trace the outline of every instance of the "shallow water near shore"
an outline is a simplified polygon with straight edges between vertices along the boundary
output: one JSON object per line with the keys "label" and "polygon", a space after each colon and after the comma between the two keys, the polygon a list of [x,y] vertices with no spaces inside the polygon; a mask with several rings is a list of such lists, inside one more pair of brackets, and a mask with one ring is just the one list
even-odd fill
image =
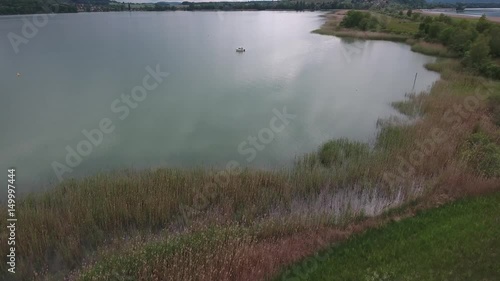
{"label": "shallow water near shore", "polygon": [[[314,150],[327,139],[344,137],[369,143],[375,139],[377,119],[397,114],[389,103],[404,98],[405,93],[426,90],[439,78],[438,74],[425,70],[424,63],[434,62],[434,58],[411,52],[409,46],[394,42],[350,40],[310,33],[324,22],[320,13],[267,12],[198,12],[62,14],[50,17],[47,25],[40,28],[26,44],[20,44],[18,55],[6,35],[11,31],[22,36],[23,16],[0,17],[0,58],[2,62],[0,69],[2,134],[0,138],[0,168],[6,181],[8,167],[16,167],[18,190],[24,192],[45,189],[59,182],[54,167],[64,179],[129,168],[141,169],[153,167],[207,167],[224,168],[227,164],[264,169],[281,168],[291,164],[295,157]],[[235,49],[241,46],[247,50],[238,54]],[[413,87],[416,72],[418,77]]]}
{"label": "shallow water near shore", "polygon": [[485,15],[488,17],[494,17],[499,18],[500,16],[500,8],[468,8],[461,12],[457,12],[456,9],[437,9],[423,10],[427,12],[440,14],[441,13],[451,15],[456,15],[474,17],[482,17],[480,16]]}

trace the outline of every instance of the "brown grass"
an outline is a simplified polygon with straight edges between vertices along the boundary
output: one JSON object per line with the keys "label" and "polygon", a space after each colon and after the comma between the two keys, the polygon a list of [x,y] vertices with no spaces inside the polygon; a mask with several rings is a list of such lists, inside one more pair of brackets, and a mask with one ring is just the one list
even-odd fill
{"label": "brown grass", "polygon": [[384,32],[364,31],[341,28],[340,23],[345,16],[348,10],[341,10],[333,13],[327,14],[325,23],[318,29],[313,31],[315,33],[325,35],[333,35],[339,37],[346,37],[363,39],[370,40],[379,40],[396,41],[403,42],[409,38],[403,35],[388,33]]}
{"label": "brown grass", "polygon": [[[18,249],[18,280],[61,280],[65,277],[80,280],[106,280],[123,271],[135,280],[167,280],[173,275],[178,280],[263,280],[275,275],[285,266],[313,253],[328,244],[340,241],[354,233],[411,215],[417,210],[434,207],[459,197],[480,194],[500,188],[500,178],[485,178],[459,156],[463,145],[471,133],[481,130],[500,146],[499,129],[492,121],[486,100],[481,100],[465,114],[456,112],[458,107],[463,107],[471,97],[479,94],[490,95],[493,89],[499,89],[499,82],[487,80],[466,72],[456,60],[443,60],[426,67],[442,73],[442,79],[433,86],[430,92],[411,97],[405,107],[416,106],[421,113],[409,122],[393,119],[382,122],[377,144],[363,161],[348,165],[331,164],[326,166],[318,162],[320,151],[309,154],[307,165],[299,164],[290,171],[223,171],[160,169],[143,171],[127,171],[100,175],[77,181],[67,181],[44,194],[32,194],[19,203]],[[6,252],[7,232],[3,221],[0,236],[0,251]],[[407,206],[400,211],[380,216],[386,211],[399,206]],[[435,141],[435,131],[441,132],[443,141]],[[430,140],[435,143],[423,149],[421,145]],[[1,207],[0,216],[6,217],[6,208]],[[402,169],[406,162],[411,162],[411,169]],[[386,174],[395,175],[394,180],[387,181]],[[7,265],[1,264],[0,269],[5,273]],[[418,205],[408,205],[417,199]]]}
{"label": "brown grass", "polygon": [[452,58],[458,57],[458,55],[451,52],[443,45],[439,43],[432,43],[420,40],[418,41],[413,40],[408,42],[412,45],[412,51],[425,54],[427,55]]}
{"label": "brown grass", "polygon": [[[387,123],[396,129],[406,127],[403,134],[391,140],[391,144],[368,161],[370,169],[365,175],[376,179],[363,187],[361,177],[356,188],[353,182],[332,175],[328,168],[302,168],[291,174],[246,171],[229,177],[225,184],[203,190],[202,186],[208,182],[217,182],[216,175],[203,171],[189,171],[161,170],[103,176],[63,185],[41,201],[35,200],[39,213],[26,212],[23,221],[36,221],[30,227],[35,230],[34,234],[27,234],[26,245],[38,245],[38,254],[50,249],[77,255],[58,259],[48,256],[44,263],[53,271],[50,261],[72,261],[76,264],[87,256],[84,244],[70,241],[93,241],[87,229],[106,232],[111,237],[131,236],[144,238],[149,233],[162,230],[153,236],[160,240],[183,228],[176,220],[180,201],[192,208],[198,193],[210,199],[208,205],[203,204],[192,217],[188,233],[197,233],[210,226],[221,228],[236,224],[249,233],[244,243],[234,244],[232,239],[206,243],[208,248],[197,250],[188,244],[175,253],[176,262],[172,263],[172,257],[160,257],[153,263],[146,259],[140,275],[133,275],[140,280],[161,280],[166,276],[177,276],[179,280],[261,280],[275,275],[283,267],[315,252],[327,244],[342,241],[351,234],[411,215],[415,210],[434,207],[459,197],[480,194],[500,188],[500,179],[480,177],[462,161],[457,152],[466,138],[479,127],[497,139],[498,127],[491,123],[486,104],[482,102],[452,127],[444,116],[457,105],[463,105],[466,99],[475,93],[487,92],[492,82],[461,71],[455,61],[443,61],[429,68],[446,70],[442,79],[435,84],[430,93],[414,96],[412,100],[417,101],[423,114],[408,125]],[[375,186],[384,172],[398,173],[402,160],[412,153],[422,151],[418,144],[430,139],[430,132],[437,128],[446,133],[446,142],[431,149],[414,168],[412,173],[404,175],[403,183],[396,181],[390,189]],[[108,247],[108,255],[97,254],[87,266],[74,273],[75,278],[87,272],[95,272],[106,258],[120,256],[118,248]],[[417,199],[421,203],[389,216],[379,216],[383,211]],[[142,239],[137,251],[153,243],[154,239]],[[56,224],[52,217],[63,217],[64,223]],[[110,245],[103,240],[95,240],[96,245]],[[45,229],[45,235],[39,237],[37,229]],[[397,189],[412,183],[412,188]],[[200,253],[196,258],[188,251]],[[36,260],[36,256],[30,256],[28,260]],[[418,186],[426,187],[420,193]],[[374,217],[363,220],[366,215]],[[206,249],[217,249],[213,253]]]}

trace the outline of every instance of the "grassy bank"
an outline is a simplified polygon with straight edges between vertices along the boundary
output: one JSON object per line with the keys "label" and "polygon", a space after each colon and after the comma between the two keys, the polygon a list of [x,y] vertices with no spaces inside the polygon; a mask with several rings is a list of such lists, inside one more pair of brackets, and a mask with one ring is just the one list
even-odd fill
{"label": "grassy bank", "polygon": [[434,56],[453,58],[460,58],[467,67],[475,69],[485,75],[500,80],[500,69],[494,61],[500,57],[500,27],[498,23],[488,21],[485,16],[479,19],[467,19],[453,18],[442,14],[438,16],[427,16],[409,11],[406,16],[402,11],[399,15],[386,10],[374,11],[347,11],[343,10],[326,15],[326,22],[314,32],[319,34],[373,40],[384,40],[400,42],[404,42],[412,46],[412,51]]}
{"label": "grassy bank", "polygon": [[412,218],[392,223],[379,229],[370,230],[362,235],[358,235],[339,245],[331,247],[287,270],[277,280],[298,280],[293,278],[318,281],[325,280],[409,280],[421,281],[442,280],[496,280],[500,274],[500,261],[498,257],[500,246],[500,192],[486,196],[461,200],[436,209],[421,213]]}
{"label": "grassy bank", "polygon": [[313,31],[315,33],[325,35],[331,35],[339,37],[346,37],[370,40],[382,40],[404,42],[409,39],[411,35],[418,30],[418,24],[410,22],[406,22],[395,24],[390,17],[377,13],[373,13],[373,17],[385,25],[379,25],[369,30],[354,29],[341,26],[341,22],[345,17],[348,12],[344,10],[325,15],[326,19],[325,23],[318,29]]}
{"label": "grassy bank", "polygon": [[[341,241],[353,234],[384,223],[393,217],[377,217],[389,209],[419,202],[414,209],[427,208],[464,196],[483,193],[500,187],[500,133],[499,129],[500,83],[477,75],[455,59],[444,59],[426,66],[431,70],[440,72],[442,77],[428,93],[416,93],[393,105],[411,119],[396,117],[379,122],[379,134],[374,146],[341,139],[329,141],[313,152],[298,159],[296,165],[288,171],[158,169],[142,171],[126,171],[98,175],[84,179],[67,181],[42,194],[32,194],[20,201],[18,206],[19,222],[17,235],[19,242],[17,280],[60,280],[67,276],[70,280],[165,280],[173,276],[178,280],[263,280],[274,277],[282,268],[307,256],[333,242]],[[0,250],[6,253],[8,232],[2,220],[0,236]],[[2,205],[0,216],[6,217],[6,208]],[[2,274],[7,270],[3,262],[0,266]]]}

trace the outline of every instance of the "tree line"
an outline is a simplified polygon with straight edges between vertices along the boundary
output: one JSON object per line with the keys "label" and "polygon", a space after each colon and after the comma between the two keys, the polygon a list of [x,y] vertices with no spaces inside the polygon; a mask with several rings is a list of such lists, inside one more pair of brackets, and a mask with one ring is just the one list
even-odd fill
{"label": "tree line", "polygon": [[76,5],[54,0],[0,0],[0,15],[23,14],[51,13],[76,13],[77,11]]}
{"label": "tree line", "polygon": [[[443,14],[435,17],[427,16],[423,16],[408,9],[405,14],[401,11],[395,15],[390,14],[398,20],[403,18],[419,22],[418,31],[413,35],[414,39],[418,39],[433,43],[439,43],[447,47],[448,50],[457,57],[461,58],[463,65],[470,69],[477,71],[486,76],[492,78],[500,79],[500,66],[493,61],[500,59],[500,25],[489,21],[483,15],[477,22],[465,19],[454,19]],[[384,23],[380,22],[379,18],[368,12],[360,11],[349,11],[340,24],[342,27],[359,29],[365,31],[378,31],[384,29]]]}
{"label": "tree line", "polygon": [[309,11],[339,9],[366,9],[370,8],[372,4],[363,0],[354,0],[352,1],[338,1],[320,2],[298,1],[264,1],[242,2],[183,2],[182,4],[188,6],[187,10],[193,11],[196,10],[284,10]]}
{"label": "tree line", "polygon": [[[182,9],[186,9],[191,11],[200,10],[284,10],[307,11],[342,9],[369,9],[378,2],[362,0],[337,0],[335,1],[324,1],[320,2],[304,1],[263,1],[241,2],[183,2],[181,6],[164,2],[143,5],[139,7],[134,7],[134,10],[153,11],[164,11]],[[94,5],[99,6],[100,10],[105,11],[116,11],[129,10],[125,3],[121,5],[120,1],[98,0],[0,0],[0,14],[29,14],[42,13],[46,12],[42,7],[48,5],[62,13],[66,13],[77,12],[76,4]],[[392,0],[393,2],[420,8],[425,7],[425,0]],[[114,5],[109,4],[113,2]]]}
{"label": "tree line", "polygon": [[421,38],[427,41],[432,42],[441,43],[462,58],[462,63],[467,67],[476,70],[489,77],[500,79],[500,67],[492,61],[500,57],[500,25],[488,21],[484,15],[476,22],[464,19],[459,20],[455,20],[448,16],[442,14],[437,17],[425,17],[419,26],[419,31],[416,35],[416,38]]}
{"label": "tree line", "polygon": [[[263,1],[241,2],[190,2],[186,1],[182,3],[184,5],[171,4],[167,2],[161,2],[154,4],[148,4],[134,7],[134,10],[151,11],[165,11],[183,9],[192,11],[199,10],[283,10],[310,11],[340,9],[357,9],[362,10],[376,8],[378,9],[392,7],[397,10],[412,8],[456,7],[456,4],[446,3],[428,3],[424,0],[394,0],[384,1],[362,0],[311,1],[293,1],[285,0],[283,1]],[[119,1],[101,0],[0,0],[0,15],[11,14],[25,14],[46,13],[44,6],[50,6],[52,10],[61,13],[72,13],[77,12],[76,4],[83,4],[87,5],[98,6],[100,11],[119,11],[130,10],[126,4]],[[481,4],[480,7],[500,7],[499,3],[491,3],[489,4]],[[474,7],[480,4],[474,3],[467,3],[468,8]]]}

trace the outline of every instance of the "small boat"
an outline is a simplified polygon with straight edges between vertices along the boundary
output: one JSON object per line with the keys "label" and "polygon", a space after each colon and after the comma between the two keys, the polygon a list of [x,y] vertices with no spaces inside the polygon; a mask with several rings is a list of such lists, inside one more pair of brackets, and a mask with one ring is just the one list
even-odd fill
{"label": "small boat", "polygon": [[245,52],[246,50],[242,47],[240,47],[236,49],[236,52]]}
{"label": "small boat", "polygon": [[16,77],[18,77],[22,76],[21,75],[18,71],[16,75],[18,76]]}

